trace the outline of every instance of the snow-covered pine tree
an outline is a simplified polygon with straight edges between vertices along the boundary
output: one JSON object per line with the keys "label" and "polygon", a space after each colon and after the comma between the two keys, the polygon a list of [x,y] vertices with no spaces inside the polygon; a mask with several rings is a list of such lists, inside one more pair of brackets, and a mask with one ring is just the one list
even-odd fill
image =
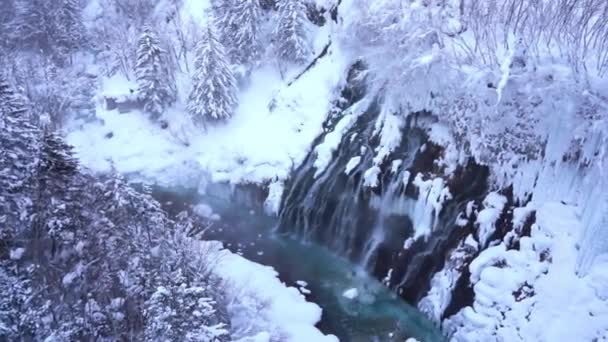
{"label": "snow-covered pine tree", "polygon": [[0,227],[0,256],[8,241],[9,241],[24,228],[20,223],[22,217],[31,207],[31,199],[34,189],[33,178],[35,174],[39,149],[38,139],[40,134],[39,130],[29,122],[24,104],[18,101],[15,93],[5,77],[0,72],[0,147],[0,196],[0,219],[3,223]]}
{"label": "snow-covered pine tree", "polygon": [[78,49],[84,43],[85,29],[82,19],[82,10],[78,0],[63,0],[60,7],[58,9],[58,16],[59,32],[58,43],[66,53],[70,53]]}
{"label": "snow-covered pine tree", "polygon": [[224,46],[218,39],[211,22],[204,32],[202,39],[198,45],[193,80],[193,87],[190,94],[188,102],[188,111],[194,123],[200,127],[203,127],[206,121],[212,121],[225,120],[229,118],[233,115],[237,105],[237,88],[236,81],[227,59]]}
{"label": "snow-covered pine tree", "polygon": [[195,342],[200,341],[212,342],[229,341],[229,335],[223,324],[216,321],[216,304],[210,296],[209,291],[200,284],[193,284],[191,279],[183,275],[182,271],[178,269],[170,274],[171,277],[163,281],[163,286],[159,286],[146,303],[145,313],[146,323],[144,335],[144,340],[179,341]]}
{"label": "snow-covered pine tree", "polygon": [[0,113],[12,116],[21,116],[26,115],[27,110],[25,105],[17,95],[14,91],[7,78],[0,72]]}
{"label": "snow-covered pine tree", "polygon": [[15,28],[12,32],[14,39],[26,45],[42,49],[46,51],[50,50],[53,41],[52,37],[56,34],[56,29],[52,15],[55,11],[53,9],[53,2],[42,0],[18,0],[15,2],[16,12],[16,16],[12,24]]}
{"label": "snow-covered pine tree", "polygon": [[[259,59],[261,51],[260,34],[261,9],[258,0],[230,0],[221,5],[217,5],[213,7],[220,39],[225,45],[231,60],[235,63],[244,64],[253,62]],[[231,6],[226,6],[227,2]]]}
{"label": "snow-covered pine tree", "polygon": [[[6,48],[11,41],[11,35],[13,27],[12,23],[15,17],[15,7],[14,0],[3,0],[2,3],[2,11],[0,11],[0,48]],[[2,55],[1,51],[0,55]]]}
{"label": "snow-covered pine tree", "polygon": [[135,69],[137,79],[139,96],[144,105],[144,110],[150,113],[153,119],[158,119],[168,106],[174,103],[176,99],[176,94],[173,75],[172,77],[167,66],[166,52],[162,48],[158,36],[150,27],[146,27],[139,39],[138,43],[137,58]]}
{"label": "snow-covered pine tree", "polygon": [[282,60],[287,62],[300,63],[304,62],[311,56],[311,44],[308,37],[307,26],[306,5],[300,0],[280,0],[278,4],[279,12],[279,17],[277,26],[274,35],[274,48],[278,57]]}
{"label": "snow-covered pine tree", "polygon": [[52,248],[50,252],[51,256],[60,251],[64,244],[73,247],[74,230],[80,228],[78,213],[83,211],[78,194],[80,190],[74,187],[75,178],[79,176],[79,167],[71,147],[55,132],[47,128],[42,135],[41,144],[41,154],[36,177],[38,182],[37,193],[34,204],[36,215],[37,228],[43,230],[40,234],[50,239]]}

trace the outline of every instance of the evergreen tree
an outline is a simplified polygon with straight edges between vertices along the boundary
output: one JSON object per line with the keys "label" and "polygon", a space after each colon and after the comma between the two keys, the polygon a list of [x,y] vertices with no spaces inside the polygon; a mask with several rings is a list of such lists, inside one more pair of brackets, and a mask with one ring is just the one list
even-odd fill
{"label": "evergreen tree", "polygon": [[[200,231],[188,217],[181,217],[180,223],[170,220],[146,189],[139,193],[118,176],[99,178],[80,169],[71,149],[57,133],[32,126],[25,112],[14,100],[15,94],[4,77],[0,77],[0,229],[0,340],[40,341],[138,340],[163,338],[190,341],[227,341],[226,318],[222,315],[209,279],[209,258],[200,252],[200,244],[186,233]],[[170,294],[165,300],[158,291],[159,287],[169,289]],[[171,309],[171,316],[163,315],[163,302]]]}
{"label": "evergreen tree", "polygon": [[258,0],[231,0],[223,2],[223,4],[214,6],[214,14],[217,19],[217,27],[220,33],[220,39],[227,47],[229,56],[233,62],[243,64],[252,62],[258,60],[261,52],[260,35],[260,31],[261,9]]}
{"label": "evergreen tree", "polygon": [[0,72],[0,113],[8,115],[13,117],[26,115],[27,110],[25,105],[14,91],[8,81],[6,77]]}
{"label": "evergreen tree", "polygon": [[311,53],[311,48],[306,27],[307,18],[306,13],[306,5],[300,0],[280,0],[278,5],[279,11],[279,18],[277,26],[275,30],[274,39],[275,50],[279,58],[288,62],[301,63],[307,60]]}
{"label": "evergreen tree", "polygon": [[237,87],[235,78],[227,60],[224,46],[217,38],[213,28],[209,25],[206,29],[202,39],[197,48],[197,54],[195,62],[195,71],[193,79],[193,87],[190,94],[188,104],[188,110],[194,123],[202,127],[206,121],[211,121],[224,120],[229,118],[233,115],[237,105]]}
{"label": "evergreen tree", "polygon": [[24,227],[21,222],[31,208],[31,198],[34,192],[34,183],[33,178],[36,172],[39,152],[38,138],[40,134],[39,130],[28,121],[25,106],[18,101],[15,93],[4,76],[0,73],[0,147],[0,196],[0,222],[4,222],[0,226],[0,255],[5,254],[9,243]]}
{"label": "evergreen tree", "polygon": [[12,40],[18,42],[24,46],[40,49],[52,56],[56,63],[64,63],[72,53],[80,47],[84,41],[85,28],[82,19],[81,8],[78,0],[61,0],[57,1],[35,0],[16,0],[15,18],[11,24],[14,28]]}
{"label": "evergreen tree", "polygon": [[166,52],[161,48],[159,39],[157,35],[151,28],[147,27],[139,39],[138,44],[137,59],[135,71],[139,88],[138,89],[140,98],[143,102],[145,110],[152,114],[153,119],[159,118],[166,108],[176,101],[176,97],[175,88],[172,75],[170,73],[167,64]]}
{"label": "evergreen tree", "polygon": [[73,154],[72,148],[56,133],[47,128],[42,135],[41,148],[36,177],[37,183],[37,196],[34,200],[34,209],[36,216],[33,229],[38,230],[34,235],[47,240],[46,244],[50,247],[50,258],[60,251],[65,247],[72,247],[76,234],[75,230],[82,226],[82,220],[79,214],[83,212],[80,195],[80,190],[75,186],[77,177],[79,177],[78,163]]}
{"label": "evergreen tree", "polygon": [[[10,43],[13,37],[11,37],[13,22],[15,15],[15,0],[2,0],[2,11],[0,11],[0,48],[6,48]],[[2,53],[0,50],[0,56]]]}
{"label": "evergreen tree", "polygon": [[15,30],[13,31],[14,39],[25,45],[49,51],[53,44],[53,37],[57,34],[55,22],[53,15],[56,13],[54,4],[56,5],[54,1],[36,0],[16,0],[16,17],[13,23]]}
{"label": "evergreen tree", "polygon": [[171,278],[166,280],[163,286],[159,286],[146,303],[145,316],[147,322],[144,334],[146,340],[199,342],[197,341],[217,342],[226,340],[227,332],[222,323],[217,323],[215,316],[215,303],[204,286],[190,284],[188,280],[179,269],[171,273]]}
{"label": "evergreen tree", "polygon": [[57,19],[59,24],[58,35],[58,43],[67,53],[71,53],[81,47],[84,42],[85,34],[85,28],[82,19],[82,11],[78,0],[62,0],[59,8],[58,9],[58,14]]}

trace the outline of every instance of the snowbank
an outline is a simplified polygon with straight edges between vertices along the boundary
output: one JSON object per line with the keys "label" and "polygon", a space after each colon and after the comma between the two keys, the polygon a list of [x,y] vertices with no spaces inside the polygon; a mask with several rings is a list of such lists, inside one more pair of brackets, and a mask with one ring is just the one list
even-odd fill
{"label": "snowbank", "polygon": [[304,296],[296,288],[288,287],[278,279],[278,274],[273,268],[255,263],[228,251],[224,250],[216,269],[216,273],[229,285],[229,305],[228,309],[235,329],[240,333],[232,337],[237,341],[275,341],[298,342],[338,342],[336,336],[323,334],[314,326],[321,318],[322,310],[318,305],[306,301]]}

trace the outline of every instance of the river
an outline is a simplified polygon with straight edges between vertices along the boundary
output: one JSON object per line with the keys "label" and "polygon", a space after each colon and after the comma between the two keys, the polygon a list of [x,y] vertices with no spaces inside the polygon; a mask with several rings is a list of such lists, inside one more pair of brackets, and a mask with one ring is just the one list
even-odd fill
{"label": "river", "polygon": [[[405,341],[409,336],[424,342],[444,341],[440,331],[415,308],[409,305],[356,265],[324,248],[314,243],[304,243],[288,235],[277,234],[274,229],[277,224],[276,220],[239,205],[235,205],[221,198],[207,195],[201,196],[194,190],[155,188],[153,195],[172,216],[201,202],[210,205],[221,218],[206,232],[205,239],[222,241],[226,248],[251,260],[275,268],[279,273],[280,279],[288,285],[301,288],[305,281],[306,298],[322,307],[323,315],[317,327],[326,334],[334,334],[342,341],[362,342],[381,341]],[[344,291],[355,289],[358,295],[351,299],[344,296]]]}

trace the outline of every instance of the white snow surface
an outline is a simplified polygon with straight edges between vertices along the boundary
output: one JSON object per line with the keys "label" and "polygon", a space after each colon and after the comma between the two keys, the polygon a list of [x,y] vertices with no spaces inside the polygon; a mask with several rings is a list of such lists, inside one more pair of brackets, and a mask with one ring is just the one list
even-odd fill
{"label": "white snow surface", "polygon": [[470,264],[471,282],[474,286],[475,296],[473,306],[465,308],[444,322],[443,328],[451,334],[454,341],[589,341],[606,339],[608,331],[608,278],[604,272],[608,263],[605,258],[596,262],[584,276],[577,274],[578,238],[582,231],[582,223],[575,207],[558,203],[545,202],[537,207],[537,223],[533,225],[531,236],[520,239],[521,250],[507,249],[503,243],[486,249]]}
{"label": "white snow surface", "polygon": [[495,192],[490,192],[483,201],[484,209],[479,212],[477,218],[478,230],[478,234],[481,245],[483,246],[487,243],[489,238],[496,228],[495,224],[503,210],[507,200],[505,197]]}
{"label": "white snow surface", "polygon": [[306,301],[305,297],[294,287],[288,287],[278,279],[278,273],[271,267],[261,265],[250,261],[226,250],[221,250],[218,263],[214,270],[230,289],[228,293],[228,309],[231,317],[234,330],[240,333],[232,337],[237,341],[246,341],[327,342],[338,342],[337,338],[332,335],[324,335],[314,326],[321,318],[322,310],[318,305]]}
{"label": "white snow surface", "polygon": [[355,156],[350,159],[345,168],[345,170],[344,172],[348,175],[360,164],[361,160],[361,156]]}
{"label": "white snow surface", "polygon": [[[97,109],[97,117],[103,122],[85,123],[72,122],[66,139],[74,146],[82,163],[93,170],[103,172],[113,169],[122,173],[136,173],[145,178],[168,184],[191,182],[200,182],[203,174],[207,182],[252,183],[262,184],[285,179],[292,168],[300,163],[306,155],[314,138],[321,133],[323,122],[331,106],[331,100],[342,81],[346,62],[337,49],[331,51],[292,85],[288,87],[274,67],[264,66],[252,73],[249,85],[242,89],[236,114],[228,122],[208,127],[206,131],[195,129],[188,117],[183,104],[179,104],[165,112],[163,119],[169,123],[169,129],[163,130],[158,122],[151,122],[144,113],[136,110],[125,114],[105,110],[101,97]],[[104,80],[100,95],[114,95],[127,91],[133,86],[120,76]],[[113,133],[111,138],[104,137],[109,133]]]}

